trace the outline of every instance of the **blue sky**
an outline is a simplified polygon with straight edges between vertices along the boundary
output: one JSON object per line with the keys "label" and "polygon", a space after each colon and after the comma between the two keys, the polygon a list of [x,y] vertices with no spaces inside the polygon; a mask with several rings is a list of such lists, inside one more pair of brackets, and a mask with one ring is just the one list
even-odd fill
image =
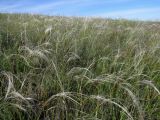
{"label": "blue sky", "polygon": [[87,16],[111,18],[125,18],[130,19],[151,20],[160,20],[160,0],[0,0],[0,12],[19,13],[25,13],[53,15],[75,16]]}

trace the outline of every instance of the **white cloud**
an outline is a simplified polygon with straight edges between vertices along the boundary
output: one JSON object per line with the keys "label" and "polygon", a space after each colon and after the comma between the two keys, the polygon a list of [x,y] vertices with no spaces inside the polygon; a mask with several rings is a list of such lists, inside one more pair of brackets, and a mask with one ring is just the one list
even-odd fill
{"label": "white cloud", "polygon": [[160,13],[160,8],[138,8],[136,9],[129,9],[118,11],[114,11],[110,12],[100,13],[92,16],[106,17],[121,18],[135,18],[136,20],[136,15],[138,19],[139,17],[143,18],[143,15],[145,18],[146,14],[148,17],[148,15],[152,16],[152,13]]}
{"label": "white cloud", "polygon": [[[68,15],[75,15],[82,14],[88,16],[102,17],[119,18],[140,19],[138,18],[143,19],[149,18],[150,19],[155,18],[155,19],[159,17],[160,18],[158,15],[159,12],[160,14],[160,8],[140,8],[128,9],[113,11],[108,11],[107,13],[107,9],[106,7],[106,12],[93,13],[92,11],[86,11],[84,14],[83,8],[90,8],[95,5],[105,5],[114,6],[114,4],[125,3],[133,1],[136,1],[134,0],[100,0],[102,1],[94,0],[60,0],[47,2],[43,4],[25,0],[18,0],[18,2],[7,2],[0,5],[0,11],[11,12],[20,12],[39,13],[44,13],[46,14],[51,13],[51,15],[55,14]],[[82,12],[83,10],[83,14]]]}
{"label": "white cloud", "polygon": [[[53,10],[57,8],[60,9],[62,9],[66,7],[69,9],[69,7],[70,5],[72,9],[73,6],[77,6],[77,8],[90,6],[95,5],[105,4],[120,3],[125,2],[132,1],[134,0],[100,0],[102,1],[94,0],[63,0],[55,1],[51,1],[47,3],[47,2],[43,4],[37,3],[33,3],[32,5],[32,1],[23,0],[19,0],[16,2],[12,0],[13,1],[7,1],[0,5],[0,11],[9,11],[7,12],[13,11],[26,12],[30,12],[34,13],[35,12],[39,12],[39,13],[41,12],[48,11],[52,9]],[[73,9],[72,11],[74,11]]]}
{"label": "white cloud", "polygon": [[22,6],[22,4],[18,3],[17,4],[5,5],[1,4],[0,6],[0,10],[3,11],[17,8]]}
{"label": "white cloud", "polygon": [[28,3],[24,0],[17,0],[16,2],[13,0],[8,1],[10,0],[3,2],[2,0],[2,3],[0,5],[0,11],[8,11],[9,12],[13,10],[19,10],[19,8],[23,7],[23,8],[27,5],[29,5],[29,3]]}
{"label": "white cloud", "polygon": [[132,1],[134,0],[102,0],[100,1],[96,0],[98,1],[94,0],[60,0],[58,1],[50,2],[45,4],[37,5],[39,4],[32,6],[26,6],[26,9],[32,12],[37,12],[44,11],[56,8],[62,8],[67,6],[68,8],[71,4],[71,8],[73,6],[81,7],[94,5],[101,4],[105,4],[118,3]]}
{"label": "white cloud", "polygon": [[37,5],[26,8],[26,9],[30,9],[28,10],[32,12],[38,11],[42,11],[52,9],[66,5],[73,4],[77,4],[77,3],[81,1],[79,0],[68,0],[70,1],[63,0],[59,0],[61,1],[47,3],[45,4]]}

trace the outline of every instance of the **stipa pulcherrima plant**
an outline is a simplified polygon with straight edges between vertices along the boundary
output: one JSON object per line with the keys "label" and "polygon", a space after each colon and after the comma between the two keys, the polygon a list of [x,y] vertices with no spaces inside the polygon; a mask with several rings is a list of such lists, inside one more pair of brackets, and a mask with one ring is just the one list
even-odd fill
{"label": "stipa pulcherrima plant", "polygon": [[[19,117],[19,112],[17,112],[18,110],[25,114],[27,114],[28,110],[32,108],[32,104],[31,106],[30,101],[33,99],[28,97],[25,97],[17,91],[16,90],[14,86],[14,77],[12,73],[3,71],[1,72],[1,76],[5,77],[1,80],[4,80],[5,83],[7,83],[7,85],[2,87],[7,90],[6,91],[4,99],[2,96],[1,100],[1,104],[7,104],[5,105],[9,107],[5,109],[5,106],[1,106],[1,109],[5,111],[6,110],[7,110],[6,113],[7,113],[11,114],[3,118],[0,119],[8,118],[7,119],[11,116],[12,116],[12,114],[16,116],[16,115],[18,116],[17,119],[20,119],[21,117],[20,115]],[[2,115],[1,118],[3,115],[4,114],[5,116],[5,113],[2,112],[1,115]],[[5,85],[4,83],[3,85]],[[12,119],[11,117],[10,119]],[[8,109],[9,108],[11,109]]]}
{"label": "stipa pulcherrima plant", "polygon": [[159,47],[160,43],[160,24],[158,23],[121,20],[116,20],[93,18],[83,18],[65,17],[59,16],[53,17],[37,15],[0,14],[0,60],[1,58],[0,65],[0,119],[40,120],[44,119],[49,120],[118,120],[116,119],[124,120],[128,119],[133,120],[146,120],[160,119],[160,85],[159,80],[160,76],[160,59],[159,61],[160,51]]}

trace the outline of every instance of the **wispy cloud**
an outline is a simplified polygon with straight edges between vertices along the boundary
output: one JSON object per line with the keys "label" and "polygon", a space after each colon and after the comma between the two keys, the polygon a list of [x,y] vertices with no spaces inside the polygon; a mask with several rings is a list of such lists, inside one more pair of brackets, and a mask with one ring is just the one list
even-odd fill
{"label": "wispy cloud", "polygon": [[[157,15],[160,13],[160,8],[156,7],[160,2],[156,3],[153,3],[157,0],[153,0],[153,2],[145,2],[145,0],[140,1],[138,0],[48,0],[44,1],[40,0],[16,0],[18,1],[12,0],[0,0],[0,12],[10,12],[15,13],[13,12],[26,13],[36,13],[53,15],[57,15],[76,16],[97,16],[102,17],[121,18],[141,18],[139,19],[152,18],[156,19],[159,17],[160,20],[160,16]],[[154,4],[149,7],[151,8],[147,8],[149,4],[147,3]],[[143,6],[147,5],[145,6],[147,7],[141,8],[142,4]],[[134,8],[136,4],[137,8]]]}
{"label": "wispy cloud", "polygon": [[53,1],[49,1],[45,3],[45,1],[42,5],[42,3],[35,3],[32,1],[28,0],[28,2],[25,1],[27,0],[23,0],[23,1],[16,2],[10,1],[6,2],[2,2],[4,3],[0,5],[0,11],[6,11],[10,12],[14,11],[25,12],[33,12],[31,13],[37,12],[41,12],[45,11],[59,7],[67,6],[68,5],[73,4],[77,4],[81,1],[79,0],[67,0],[69,1],[65,0]]}
{"label": "wispy cloud", "polygon": [[[88,12],[90,10],[91,6],[93,10],[94,6],[109,5],[123,3],[134,1],[135,0],[100,0],[102,1],[94,0],[60,0],[58,1],[51,1],[47,3],[43,4],[39,4],[32,6],[26,6],[25,10],[28,12],[37,13],[37,12],[40,13],[44,12],[49,13],[52,12],[52,13],[50,14],[63,14],[67,12],[70,13],[76,13],[74,14],[70,14],[73,15],[80,13],[80,15],[84,8],[85,9],[88,10],[85,12]],[[52,11],[53,11],[54,11],[53,13]]]}
{"label": "wispy cloud", "polygon": [[104,4],[112,4],[121,3],[135,1],[133,0],[102,0],[100,1],[96,0],[98,1],[92,0],[78,0],[81,1],[81,4],[86,5],[91,5]]}
{"label": "wispy cloud", "polygon": [[17,9],[22,6],[22,3],[20,2],[16,2],[16,4],[8,2],[4,3],[1,3],[0,6],[0,10],[3,11],[8,10]]}
{"label": "wispy cloud", "polygon": [[28,3],[24,0],[18,0],[15,2],[14,0],[2,1],[4,0],[0,1],[0,12],[6,11],[7,12],[13,12],[11,11],[17,10],[17,11],[22,9],[20,8],[25,8],[25,7],[30,5],[32,3]]}
{"label": "wispy cloud", "polygon": [[10,9],[14,9],[19,7],[20,6],[22,5],[20,4],[21,5],[15,4],[13,5],[6,5],[8,6],[4,5],[0,5],[0,10],[3,11]]}
{"label": "wispy cloud", "polygon": [[46,4],[34,6],[34,7],[30,9],[32,10],[36,10],[40,9],[38,10],[43,10],[52,8],[61,6],[66,5],[82,6],[90,5],[101,4],[105,4],[109,3],[108,4],[112,3],[116,4],[114,3],[119,3],[132,1],[134,0],[103,0],[99,1],[93,0],[59,0],[61,1],[54,2],[50,2]]}
{"label": "wispy cloud", "polygon": [[[27,12],[37,12],[46,11],[51,9],[67,7],[71,6],[72,9],[72,6],[83,7],[95,5],[108,4],[113,4],[132,1],[134,0],[100,0],[102,1],[94,0],[65,0],[53,1],[49,1],[45,3],[45,2],[42,4],[37,3],[32,5],[33,4],[26,5],[26,0],[21,0],[23,1],[15,2],[12,1],[12,4],[8,5],[9,4],[0,5],[0,11],[9,11],[16,10],[16,11],[21,7]],[[32,1],[28,0],[28,2],[32,3]],[[7,1],[6,3],[8,3]]]}
{"label": "wispy cloud", "polygon": [[160,8],[158,7],[156,8],[143,8],[129,9],[118,11],[107,12],[103,13],[95,14],[95,15],[93,14],[92,16],[106,17],[119,18],[136,18],[137,15],[137,19],[141,17],[142,19],[144,16],[144,19],[146,15],[148,15],[152,16],[153,13],[160,13]]}
{"label": "wispy cloud", "polygon": [[64,5],[75,4],[80,1],[76,0],[71,0],[67,1],[65,0],[61,0],[56,2],[51,2],[41,5],[37,5],[29,7],[28,6],[29,11],[34,11],[32,12],[37,11],[43,11],[46,10],[44,11],[51,9],[55,9],[53,8],[59,7]]}

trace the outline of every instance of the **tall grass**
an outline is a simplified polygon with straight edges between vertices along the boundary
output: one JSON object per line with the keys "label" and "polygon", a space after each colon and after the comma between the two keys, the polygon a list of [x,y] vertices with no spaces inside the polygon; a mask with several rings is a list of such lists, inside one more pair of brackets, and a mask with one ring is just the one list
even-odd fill
{"label": "tall grass", "polygon": [[127,120],[160,120],[160,31],[160,22],[146,22],[121,20],[117,20],[94,18],[83,18],[65,17],[57,16],[53,17],[37,15],[21,14],[0,14],[0,100],[0,119],[5,120]]}

